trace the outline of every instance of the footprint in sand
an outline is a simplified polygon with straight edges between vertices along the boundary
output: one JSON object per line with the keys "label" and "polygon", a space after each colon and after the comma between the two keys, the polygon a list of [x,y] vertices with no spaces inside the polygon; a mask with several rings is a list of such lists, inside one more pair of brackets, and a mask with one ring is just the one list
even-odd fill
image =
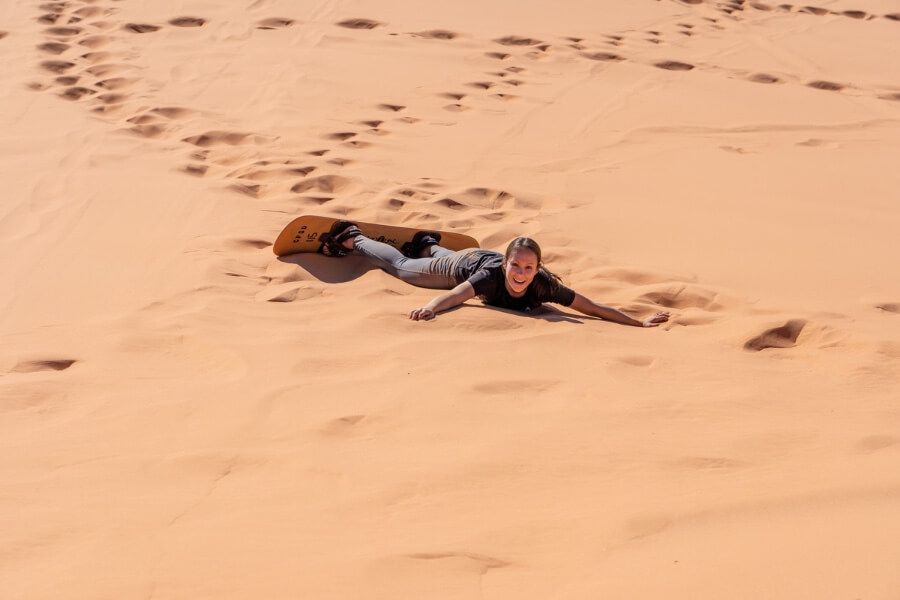
{"label": "footprint in sand", "polygon": [[149,112],[160,115],[168,119],[180,119],[190,115],[194,112],[193,110],[177,107],[158,107],[153,109]]}
{"label": "footprint in sand", "polygon": [[125,94],[108,93],[106,94],[102,94],[97,96],[97,100],[107,105],[121,104],[127,100],[129,96]]}
{"label": "footprint in sand", "polygon": [[84,30],[78,27],[53,27],[45,30],[45,32],[48,36],[60,38],[69,38],[79,34]]}
{"label": "footprint in sand", "polygon": [[504,60],[510,57],[511,55],[507,53],[493,52],[488,52],[484,55],[490,58],[498,60]]}
{"label": "footprint in sand", "polygon": [[65,61],[52,60],[48,61],[43,61],[39,64],[43,69],[55,73],[60,74],[64,73],[75,66],[75,63]]}
{"label": "footprint in sand", "polygon": [[334,24],[338,26],[351,29],[357,29],[370,30],[384,25],[384,23],[369,19],[361,18],[354,18],[352,19],[346,19]]}
{"label": "footprint in sand", "polygon": [[96,94],[96,90],[77,86],[68,88],[59,94],[62,97],[69,100],[78,100],[85,96]]}
{"label": "footprint in sand", "polygon": [[292,19],[276,17],[267,18],[257,22],[257,29],[267,30],[280,29],[290,27],[294,25],[295,21]]}
{"label": "footprint in sand", "polygon": [[439,30],[432,30],[413,33],[413,36],[427,39],[450,40],[457,38],[460,35],[451,31],[437,29]]}
{"label": "footprint in sand", "polygon": [[341,141],[345,141],[354,137],[358,134],[354,132],[336,132],[334,133],[327,134],[323,137],[326,139],[336,140]]}
{"label": "footprint in sand", "polygon": [[782,326],[766,330],[750,339],[745,342],[744,349],[757,352],[769,348],[787,348],[794,347],[799,336],[806,325],[807,321],[800,319],[793,319],[788,321]]}
{"label": "footprint in sand", "polygon": [[49,42],[38,45],[37,48],[40,50],[47,53],[57,55],[61,54],[70,48],[70,46],[66,44],[58,42]]}
{"label": "footprint in sand", "polygon": [[827,15],[830,11],[824,8],[811,6],[805,6],[800,8],[799,12],[818,16]]}
{"label": "footprint in sand", "polygon": [[82,55],[81,56],[84,60],[90,64],[94,64],[103,63],[118,56],[114,53],[102,51],[97,51],[95,52],[89,52]]}
{"label": "footprint in sand", "polygon": [[328,193],[339,193],[349,188],[353,183],[351,179],[335,175],[326,175],[310,178],[295,184],[291,187],[291,191],[295,193],[300,193],[312,190]]}
{"label": "footprint in sand", "polygon": [[207,172],[209,168],[207,165],[187,164],[182,167],[181,171],[189,175],[196,177],[200,177],[204,176]]}
{"label": "footprint in sand", "polygon": [[890,14],[886,14],[885,13],[884,18],[895,21],[900,21],[900,13],[892,13]]}
{"label": "footprint in sand", "polygon": [[243,180],[258,182],[276,181],[299,176],[305,177],[310,173],[316,170],[316,166],[308,166],[304,167],[277,168],[273,169],[253,169],[247,172],[240,174],[236,172],[229,173],[227,177],[236,177]]}
{"label": "footprint in sand", "polygon": [[624,61],[625,59],[621,56],[617,54],[606,52],[592,52],[588,53],[582,53],[581,56],[591,60],[613,62]]}
{"label": "footprint in sand", "polygon": [[385,110],[395,112],[399,112],[405,109],[407,106],[400,105],[383,103],[383,104],[376,105],[378,109]]}
{"label": "footprint in sand", "polygon": [[79,40],[78,44],[92,50],[104,47],[110,44],[114,40],[111,37],[103,35],[92,35]]}
{"label": "footprint in sand", "polygon": [[813,88],[828,91],[839,91],[844,90],[845,86],[841,84],[833,82],[821,80],[818,80],[807,83],[806,85]]}
{"label": "footprint in sand", "polygon": [[759,83],[769,84],[780,83],[781,79],[773,75],[765,73],[757,73],[747,77],[748,81]]}
{"label": "footprint in sand", "polygon": [[60,13],[64,12],[69,3],[63,2],[52,2],[48,3],[41,4],[38,8],[45,11],[49,12]]}
{"label": "footprint in sand", "polygon": [[46,359],[42,360],[26,361],[17,363],[11,371],[21,373],[27,373],[43,371],[59,371],[68,369],[78,361],[74,359]]}
{"label": "footprint in sand", "polygon": [[188,28],[201,27],[207,23],[205,19],[198,17],[183,16],[174,18],[168,21],[169,24],[178,27]]}
{"label": "footprint in sand", "polygon": [[720,6],[717,10],[725,14],[730,15],[737,11],[743,11],[743,5],[739,4],[733,2],[724,6]]}
{"label": "footprint in sand", "polygon": [[36,18],[36,21],[41,24],[50,25],[56,24],[56,22],[60,19],[62,15],[53,13],[47,13]]}
{"label": "footprint in sand", "polygon": [[264,186],[257,184],[245,184],[235,183],[228,186],[228,189],[253,198],[260,198],[263,194],[265,189]]}
{"label": "footprint in sand", "polygon": [[458,204],[472,207],[483,208],[494,210],[503,208],[511,204],[516,204],[517,200],[514,195],[506,191],[489,188],[475,187],[477,188],[469,188],[463,191],[446,197],[445,205],[449,208]]}
{"label": "footprint in sand", "polygon": [[167,129],[161,125],[155,124],[144,124],[142,125],[136,125],[127,130],[141,137],[150,138],[159,138]]}
{"label": "footprint in sand", "polygon": [[228,145],[233,146],[245,143],[250,134],[233,132],[219,131],[209,131],[202,134],[185,138],[182,141],[201,147],[205,147],[221,145]]}
{"label": "footprint in sand", "polygon": [[512,36],[507,36],[493,40],[496,43],[507,46],[535,46],[544,43],[540,40],[526,37]]}
{"label": "footprint in sand", "polygon": [[[355,414],[337,418],[330,421],[320,430],[322,434],[330,436],[347,436],[359,430],[359,424],[366,420],[367,416],[363,414]],[[298,290],[294,290],[294,297],[290,300],[295,300]],[[321,292],[316,288],[316,296]],[[279,301],[274,298],[268,301]]]}
{"label": "footprint in sand", "polygon": [[878,309],[887,312],[891,313],[900,314],[900,303],[887,302],[889,303],[882,303],[875,306]]}
{"label": "footprint in sand", "polygon": [[694,65],[677,61],[664,61],[652,64],[657,68],[674,71],[689,71],[695,68]]}
{"label": "footprint in sand", "polygon": [[159,119],[151,115],[143,114],[144,115],[139,115],[126,119],[126,122],[131,123],[137,125],[142,125],[158,123]]}
{"label": "footprint in sand", "polygon": [[155,32],[161,29],[161,26],[151,24],[129,23],[125,25],[122,28],[133,33],[137,33],[139,34]]}
{"label": "footprint in sand", "polygon": [[118,77],[107,79],[97,82],[97,86],[106,90],[113,91],[124,89],[129,87],[136,83],[139,80],[129,78]]}

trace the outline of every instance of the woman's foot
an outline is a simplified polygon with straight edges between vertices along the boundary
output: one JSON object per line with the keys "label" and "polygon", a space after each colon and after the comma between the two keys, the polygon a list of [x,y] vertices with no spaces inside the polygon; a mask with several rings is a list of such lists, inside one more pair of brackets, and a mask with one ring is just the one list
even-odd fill
{"label": "woman's foot", "polygon": [[353,251],[353,242],[355,237],[362,234],[355,223],[344,220],[338,220],[332,226],[329,232],[322,235],[320,239],[322,243],[320,247],[319,252],[328,256],[340,257],[345,256]]}
{"label": "woman's foot", "polygon": [[404,255],[410,258],[421,258],[431,256],[430,248],[440,242],[441,234],[437,232],[429,231],[419,231],[413,237],[411,241],[402,246],[401,251]]}

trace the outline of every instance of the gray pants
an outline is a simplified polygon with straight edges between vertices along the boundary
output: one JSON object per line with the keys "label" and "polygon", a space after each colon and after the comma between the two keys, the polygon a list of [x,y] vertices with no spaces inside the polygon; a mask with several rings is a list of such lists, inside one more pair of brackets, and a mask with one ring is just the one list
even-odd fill
{"label": "gray pants", "polygon": [[437,289],[451,289],[460,283],[456,278],[457,266],[464,257],[477,249],[468,249],[455,252],[437,245],[429,247],[432,256],[423,258],[408,258],[392,246],[359,235],[354,238],[354,248],[357,253],[365,257],[371,264],[408,283],[418,287]]}

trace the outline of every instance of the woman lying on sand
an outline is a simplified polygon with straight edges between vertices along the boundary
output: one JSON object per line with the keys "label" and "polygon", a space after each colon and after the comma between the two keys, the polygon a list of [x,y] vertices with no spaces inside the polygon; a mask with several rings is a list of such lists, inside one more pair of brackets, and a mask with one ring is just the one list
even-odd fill
{"label": "woman lying on sand", "polygon": [[478,248],[454,251],[439,246],[440,233],[419,231],[402,252],[391,246],[365,237],[353,222],[339,220],[323,238],[322,253],[331,256],[344,256],[354,251],[366,257],[373,265],[406,282],[419,287],[451,290],[436,297],[424,306],[410,311],[409,317],[414,320],[431,320],[439,313],[459,305],[476,296],[490,306],[528,312],[540,307],[546,301],[571,307],[584,314],[623,324],[641,327],[655,327],[668,320],[669,312],[659,312],[644,321],[636,320],[613,308],[597,303],[563,285],[559,277],[545,268],[541,261],[541,249],[535,241],[526,237],[518,237],[509,244],[504,254]]}

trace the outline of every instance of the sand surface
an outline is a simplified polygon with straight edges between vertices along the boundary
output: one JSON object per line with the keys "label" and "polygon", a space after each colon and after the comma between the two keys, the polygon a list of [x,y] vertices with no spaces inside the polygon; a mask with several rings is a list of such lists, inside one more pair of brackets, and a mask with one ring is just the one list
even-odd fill
{"label": "sand surface", "polygon": [[[3,599],[227,599],[600,598],[895,599],[900,593],[900,72],[900,4],[895,0],[818,0],[814,6],[718,0],[418,1],[404,0],[181,0],[4,1],[0,11],[0,593]],[[435,295],[366,268],[359,258],[274,257],[270,244],[288,220],[305,213],[464,232],[499,250],[520,233],[541,241],[547,262],[575,290],[640,317],[669,309],[673,320],[657,329],[632,328],[583,317],[567,309],[530,318],[471,303],[425,324],[404,317]]]}

